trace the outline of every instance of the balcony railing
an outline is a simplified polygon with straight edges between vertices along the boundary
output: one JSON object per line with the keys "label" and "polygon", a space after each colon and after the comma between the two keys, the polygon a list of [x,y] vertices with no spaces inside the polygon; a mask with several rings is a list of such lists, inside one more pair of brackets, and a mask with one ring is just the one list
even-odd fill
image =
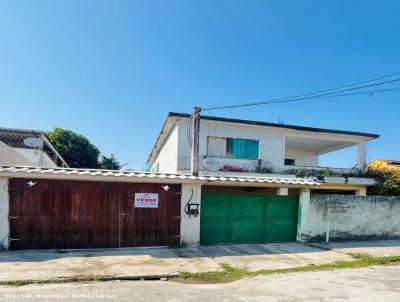
{"label": "balcony railing", "polygon": [[318,176],[327,176],[325,177],[334,176],[352,176],[356,177],[363,176],[364,173],[361,170],[352,168],[336,168],[332,167],[310,166],[294,166],[284,165],[284,172],[288,174],[293,174],[297,176],[305,177]]}

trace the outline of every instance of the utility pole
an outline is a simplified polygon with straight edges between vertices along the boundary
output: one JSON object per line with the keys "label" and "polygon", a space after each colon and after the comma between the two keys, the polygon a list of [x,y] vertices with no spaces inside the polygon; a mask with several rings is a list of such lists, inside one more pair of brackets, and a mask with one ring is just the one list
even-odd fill
{"label": "utility pole", "polygon": [[199,168],[199,143],[200,121],[200,116],[201,108],[199,107],[194,107],[194,108],[191,121],[189,121],[191,124],[191,140],[192,138],[191,145],[191,174],[195,176],[198,176]]}

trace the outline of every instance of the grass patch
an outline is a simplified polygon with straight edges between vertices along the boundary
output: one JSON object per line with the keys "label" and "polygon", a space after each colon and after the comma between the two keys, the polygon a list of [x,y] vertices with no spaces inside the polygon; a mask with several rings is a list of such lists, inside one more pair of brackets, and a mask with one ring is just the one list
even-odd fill
{"label": "grass patch", "polygon": [[331,263],[316,265],[311,265],[292,268],[278,269],[265,269],[252,272],[247,270],[232,267],[226,264],[222,264],[222,271],[207,272],[201,273],[195,273],[181,272],[175,280],[179,282],[208,283],[221,283],[234,281],[246,277],[253,277],[261,275],[280,274],[296,272],[308,272],[325,271],[346,268],[359,268],[377,265],[400,264],[400,256],[378,257],[372,257],[366,254],[348,253],[354,260],[344,261],[339,261]]}

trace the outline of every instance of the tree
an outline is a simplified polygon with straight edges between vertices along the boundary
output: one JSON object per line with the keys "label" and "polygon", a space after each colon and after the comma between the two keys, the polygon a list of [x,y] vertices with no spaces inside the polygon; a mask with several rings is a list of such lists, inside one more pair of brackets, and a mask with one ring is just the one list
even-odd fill
{"label": "tree", "polygon": [[123,165],[121,165],[117,158],[116,158],[114,154],[110,154],[110,156],[108,157],[103,155],[102,157],[101,155],[100,166],[102,169],[113,170],[119,170],[121,169]]}
{"label": "tree", "polygon": [[377,181],[377,185],[373,187],[368,187],[368,194],[371,195],[396,196],[400,196],[400,168],[388,168],[387,162],[378,160],[373,162],[372,162],[367,166],[366,173],[369,176],[374,177]]}
{"label": "tree", "polygon": [[95,146],[85,137],[72,131],[59,128],[54,128],[53,131],[46,132],[47,137],[60,154],[63,157],[70,167],[77,168],[100,168],[99,157],[100,153],[99,149]]}

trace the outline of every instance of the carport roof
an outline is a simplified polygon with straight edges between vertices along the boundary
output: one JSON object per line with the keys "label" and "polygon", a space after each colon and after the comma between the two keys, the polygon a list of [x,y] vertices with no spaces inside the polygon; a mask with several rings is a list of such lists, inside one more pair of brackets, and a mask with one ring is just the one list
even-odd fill
{"label": "carport roof", "polygon": [[91,169],[57,168],[44,168],[20,166],[0,166],[0,176],[12,177],[33,178],[52,178],[78,180],[130,181],[154,182],[160,182],[167,183],[172,182],[177,183],[200,182],[229,184],[230,183],[245,184],[249,185],[254,184],[261,184],[284,185],[301,187],[302,186],[311,186],[320,185],[320,182],[311,178],[259,177],[233,176],[195,176],[188,174],[169,174],[138,171],[105,170]]}

